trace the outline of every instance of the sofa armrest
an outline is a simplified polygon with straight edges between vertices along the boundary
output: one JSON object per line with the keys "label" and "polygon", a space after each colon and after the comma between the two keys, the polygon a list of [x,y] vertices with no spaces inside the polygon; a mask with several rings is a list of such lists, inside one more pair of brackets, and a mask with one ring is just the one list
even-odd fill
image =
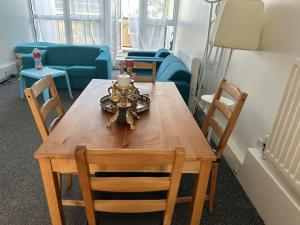
{"label": "sofa armrest", "polygon": [[156,53],[156,51],[129,51],[128,54],[128,56],[137,56],[150,57],[154,57]]}
{"label": "sofa armrest", "polygon": [[152,57],[136,56],[127,56],[125,59],[125,60],[128,59],[138,62],[144,62],[153,63],[151,62],[161,63],[164,59],[165,58],[157,57]]}
{"label": "sofa armrest", "polygon": [[95,59],[95,63],[97,76],[98,78],[107,79],[111,79],[112,67],[111,55],[110,54],[109,47],[107,46],[100,46],[101,50],[100,55]]}
{"label": "sofa armrest", "polygon": [[[22,69],[27,69],[36,67],[35,66],[34,60],[32,54],[32,53],[31,53],[24,55],[22,58]],[[46,58],[47,50],[40,50],[41,56],[41,60],[43,65],[46,65]]]}
{"label": "sofa armrest", "polygon": [[190,84],[184,81],[174,81],[175,84],[177,88],[180,93],[186,104],[188,104],[189,98],[190,88]]}

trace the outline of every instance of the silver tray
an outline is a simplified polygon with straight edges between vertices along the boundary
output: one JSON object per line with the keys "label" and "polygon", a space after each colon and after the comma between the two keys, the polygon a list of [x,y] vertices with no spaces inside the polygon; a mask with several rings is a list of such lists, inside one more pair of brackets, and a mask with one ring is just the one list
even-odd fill
{"label": "silver tray", "polygon": [[[146,94],[142,95],[138,95],[137,102],[137,108],[136,113],[141,113],[146,111],[149,109],[151,101],[150,100],[149,96]],[[100,103],[101,107],[104,111],[106,111],[110,113],[115,113],[116,107],[111,103],[110,99],[110,95],[106,95],[100,99]]]}

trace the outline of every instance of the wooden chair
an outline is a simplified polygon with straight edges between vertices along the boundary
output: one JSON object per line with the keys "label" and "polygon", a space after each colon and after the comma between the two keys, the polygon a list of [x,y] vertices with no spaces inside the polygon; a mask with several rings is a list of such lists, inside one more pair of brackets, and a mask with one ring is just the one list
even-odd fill
{"label": "wooden chair", "polygon": [[[64,115],[64,111],[53,80],[52,76],[49,75],[44,78],[34,83],[31,88],[26,88],[24,91],[27,99],[35,121],[42,139],[44,141],[46,140],[49,134],[54,128],[62,118]],[[37,98],[42,92],[49,88],[52,96],[49,100],[47,100],[40,108]],[[48,128],[45,120],[54,107],[58,115],[51,123]],[[67,186],[70,187],[72,186],[72,175],[68,174],[67,177]],[[58,174],[59,186],[61,183],[61,176],[62,175]]]}
{"label": "wooden chair", "polygon": [[[133,75],[132,78],[134,81],[139,82],[155,82],[156,80],[156,62],[148,62],[134,61],[134,69],[140,69],[147,70],[151,70],[152,76],[140,76],[137,74]],[[126,69],[125,62],[123,61],[121,62],[120,63],[120,70],[121,74],[124,73],[125,69]]]}
{"label": "wooden chair", "polygon": [[[75,153],[75,157],[83,199],[89,225],[96,225],[95,211],[126,213],[134,213],[147,212],[164,211],[163,225],[170,225],[175,204],[181,177],[184,160],[184,151],[181,147],[174,150],[131,150],[127,149],[113,150],[86,150],[86,146],[77,146]],[[148,168],[167,166],[172,166],[170,176],[166,177],[91,177],[89,165],[96,166],[101,172],[101,168],[106,170],[129,171],[138,169],[142,171]],[[168,191],[167,199],[151,200],[94,200],[92,194],[92,190],[114,192],[145,192],[160,191],[164,190]]]}
{"label": "wooden chair", "polygon": [[[219,139],[219,143],[214,151],[217,157],[217,161],[213,162],[210,178],[209,191],[209,197],[208,195],[209,203],[209,211],[212,212],[214,207],[215,199],[215,195],[217,179],[219,164],[221,158],[230,136],[232,132],[237,120],[245,102],[247,97],[247,93],[241,92],[238,88],[233,85],[226,82],[226,80],[223,80],[220,85],[215,95],[212,103],[209,109],[206,117],[201,129],[204,134],[208,133],[210,127],[215,133]],[[219,100],[223,92],[225,92],[229,95],[236,101],[234,106],[232,110],[225,104]],[[227,122],[224,128],[221,126],[214,116],[217,110],[224,116]]]}

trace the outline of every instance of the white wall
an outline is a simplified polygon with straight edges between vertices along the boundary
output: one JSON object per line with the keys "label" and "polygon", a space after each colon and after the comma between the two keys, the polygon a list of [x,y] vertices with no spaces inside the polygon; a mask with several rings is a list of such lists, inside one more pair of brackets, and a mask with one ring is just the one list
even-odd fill
{"label": "white wall", "polygon": [[1,0],[0,3],[0,67],[4,65],[14,63],[15,61],[14,47],[18,44],[25,42],[33,41],[32,28],[30,18],[30,13],[27,0]]}
{"label": "white wall", "polygon": [[[231,140],[236,147],[236,153],[243,160],[249,147],[255,147],[257,137],[270,133],[281,99],[289,75],[294,62],[294,58],[300,55],[300,0],[264,0],[265,6],[265,16],[259,51],[235,51],[230,66],[228,76],[228,80],[233,83],[249,94],[249,95],[233,134]],[[187,64],[190,64],[191,57],[196,56],[202,58],[204,49],[209,11],[209,4],[201,0],[180,0],[178,26],[175,54],[184,59]],[[209,79],[216,79],[211,74]]]}

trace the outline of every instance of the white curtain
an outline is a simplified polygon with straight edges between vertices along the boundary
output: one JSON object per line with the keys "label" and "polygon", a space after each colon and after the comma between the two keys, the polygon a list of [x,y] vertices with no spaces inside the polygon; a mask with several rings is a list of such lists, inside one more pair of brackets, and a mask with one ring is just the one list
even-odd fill
{"label": "white curtain", "polygon": [[105,4],[106,8],[105,18],[104,19],[105,23],[105,27],[104,36],[105,40],[104,43],[110,47],[110,49],[112,60],[113,66],[116,62],[116,59],[120,42],[119,38],[120,36],[120,20],[119,22],[120,16],[120,5],[121,7],[120,1],[122,0],[106,0]]}
{"label": "white curtain", "polygon": [[131,39],[133,49],[144,50],[151,50],[161,48],[165,46],[164,40],[165,42],[166,29],[168,10],[168,5],[170,1],[166,0],[123,0],[125,4],[126,1],[128,5],[129,32]]}
{"label": "white curtain", "polygon": [[101,0],[67,0],[70,2],[65,6],[69,8],[71,22],[70,26],[72,26],[71,31],[72,29],[72,42],[76,44],[88,44],[95,45],[100,44],[104,42],[103,35],[104,25],[99,21],[103,15],[103,4]]}
{"label": "white curtain", "polygon": [[32,0],[33,16],[38,41],[45,41],[63,43],[98,45],[104,44],[110,47],[113,62],[116,61],[118,50],[121,50],[121,17],[128,18],[129,29],[129,33],[133,49],[146,50],[151,50],[160,48],[165,46],[165,36],[170,36],[173,30],[167,30],[167,23],[173,19],[173,0]]}
{"label": "white curtain", "polygon": [[32,5],[33,13],[38,16],[36,17],[38,18],[40,16],[44,16],[44,19],[37,19],[34,20],[37,39],[39,41],[61,42],[62,42],[66,41],[64,40],[59,39],[65,34],[60,33],[63,32],[59,23],[59,22],[60,21],[47,19],[47,18],[51,18],[51,16],[57,16],[59,13],[56,9],[54,0],[32,0]]}

